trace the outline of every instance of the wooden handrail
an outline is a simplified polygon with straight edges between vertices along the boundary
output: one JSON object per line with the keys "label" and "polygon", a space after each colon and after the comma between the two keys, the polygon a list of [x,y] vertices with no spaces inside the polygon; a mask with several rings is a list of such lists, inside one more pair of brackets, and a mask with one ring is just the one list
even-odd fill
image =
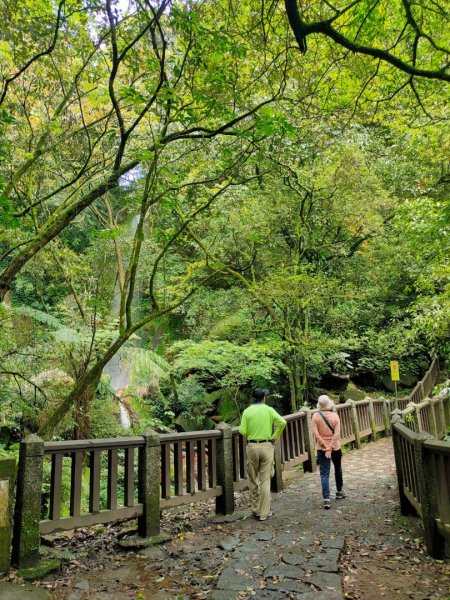
{"label": "wooden handrail", "polygon": [[100,439],[79,440],[67,441],[59,441],[45,442],[44,447],[45,453],[68,453],[86,451],[90,451],[95,449],[102,450],[106,450],[114,448],[120,449],[125,448],[142,446],[144,443],[144,438],[141,436],[136,436],[132,437],[124,437]]}

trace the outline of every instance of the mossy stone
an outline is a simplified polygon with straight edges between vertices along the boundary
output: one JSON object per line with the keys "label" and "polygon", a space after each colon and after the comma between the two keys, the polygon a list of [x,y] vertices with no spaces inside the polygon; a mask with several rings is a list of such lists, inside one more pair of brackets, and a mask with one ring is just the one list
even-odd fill
{"label": "mossy stone", "polygon": [[61,565],[61,561],[57,559],[45,559],[39,561],[35,566],[23,568],[18,570],[17,573],[18,576],[25,580],[33,580],[41,578],[51,572],[59,569]]}

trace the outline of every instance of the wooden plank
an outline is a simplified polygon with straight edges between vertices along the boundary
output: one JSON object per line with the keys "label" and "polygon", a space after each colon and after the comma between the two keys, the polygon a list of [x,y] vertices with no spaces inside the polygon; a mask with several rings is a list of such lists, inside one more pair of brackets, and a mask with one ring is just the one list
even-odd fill
{"label": "wooden plank", "polygon": [[194,441],[188,440],[186,443],[186,487],[188,493],[195,493],[195,462]]}
{"label": "wooden plank", "polygon": [[202,491],[206,491],[206,460],[205,445],[205,441],[206,440],[202,439],[197,442],[197,473],[198,489]]}
{"label": "wooden plank", "polygon": [[50,520],[58,520],[61,515],[62,478],[62,470],[63,454],[52,454],[51,461],[51,474],[50,497],[50,505],[49,514]]}
{"label": "wooden plank", "polygon": [[182,442],[175,442],[174,445],[174,474],[175,482],[174,486],[175,496],[181,496],[184,494],[183,475],[183,446]]}
{"label": "wooden plank", "polygon": [[70,515],[74,517],[79,517],[81,513],[81,494],[82,474],[83,452],[72,452],[71,477],[70,507]]}
{"label": "wooden plank", "polygon": [[117,490],[118,468],[118,449],[112,449],[108,451],[108,470],[107,493],[107,508],[110,510],[117,510]]}
{"label": "wooden plank", "polygon": [[233,468],[233,481],[239,481],[242,477],[242,436],[237,432],[232,438],[232,446]]}
{"label": "wooden plank", "polygon": [[[300,435],[301,443],[300,454],[305,453],[306,451],[306,439],[305,428],[306,422],[305,417],[303,417],[299,420],[300,430]],[[315,448],[313,448],[312,451],[315,452]]]}
{"label": "wooden plank", "polygon": [[292,460],[295,456],[294,449],[293,441],[294,443],[293,434],[293,426],[295,421],[292,421],[287,423],[286,432],[287,432],[288,448],[288,460]]}
{"label": "wooden plank", "polygon": [[241,479],[247,479],[248,477],[247,453],[246,451],[247,447],[247,441],[245,437],[240,435],[239,438],[239,449],[240,467],[240,471]]}
{"label": "wooden plank", "polygon": [[76,518],[72,517],[67,517],[56,521],[50,520],[41,521],[39,525],[40,534],[48,534],[60,531],[69,530],[80,527],[87,527],[98,524],[104,524],[122,520],[136,518],[143,514],[143,504],[137,504],[132,507],[122,507],[112,511],[107,510],[103,510],[96,514],[88,513]]}
{"label": "wooden plank", "polygon": [[287,426],[286,426],[281,435],[281,447],[282,463],[289,460],[288,443],[287,431]]}
{"label": "wooden plank", "polygon": [[405,486],[403,486],[403,490],[405,495],[420,517],[422,517],[422,509],[420,504],[417,499],[409,488]]}
{"label": "wooden plank", "polygon": [[222,486],[217,486],[219,487],[209,489],[204,491],[199,491],[191,495],[175,496],[168,499],[161,499],[161,508],[165,509],[186,504],[194,503],[214,498],[222,494]]}
{"label": "wooden plank", "polygon": [[167,499],[171,497],[170,486],[170,443],[161,443],[161,498]]}
{"label": "wooden plank", "polygon": [[437,474],[438,492],[438,516],[444,525],[446,524],[450,524],[450,458],[447,456],[436,454],[434,459],[435,461],[435,473]]}
{"label": "wooden plank", "polygon": [[208,484],[209,488],[217,488],[217,444],[216,439],[209,439],[208,442]]}
{"label": "wooden plank", "polygon": [[132,437],[121,437],[104,439],[86,440],[77,440],[53,442],[45,442],[44,447],[44,453],[71,453],[77,451],[87,451],[89,452],[95,449],[102,450],[106,450],[115,448],[119,449],[129,447],[136,447],[143,446],[144,440],[142,436],[136,436]]}
{"label": "wooden plank", "polygon": [[[202,439],[206,440],[212,438],[221,438],[221,432],[217,430],[201,430],[203,431],[186,432],[178,433],[160,434],[161,443],[172,442],[170,443],[178,442],[195,441]],[[237,426],[236,430],[240,429]]]}
{"label": "wooden plank", "polygon": [[309,457],[307,453],[306,453],[296,457],[292,458],[291,460],[287,461],[283,464],[284,470],[288,470],[293,468],[294,467],[307,461]]}
{"label": "wooden plank", "polygon": [[90,453],[90,482],[89,505],[89,513],[98,513],[100,510],[100,477],[101,451],[95,450]]}
{"label": "wooden plank", "polygon": [[243,479],[238,482],[234,482],[233,486],[233,490],[235,491],[239,491],[243,490],[248,489],[249,485],[249,480],[247,479]]}
{"label": "wooden plank", "polygon": [[299,456],[302,452],[300,436],[300,422],[298,418],[297,420],[295,420],[293,424],[294,428],[294,440],[295,456]]}
{"label": "wooden plank", "polygon": [[134,504],[134,479],[135,481],[134,472],[134,448],[125,448],[124,465],[124,505],[131,508]]}

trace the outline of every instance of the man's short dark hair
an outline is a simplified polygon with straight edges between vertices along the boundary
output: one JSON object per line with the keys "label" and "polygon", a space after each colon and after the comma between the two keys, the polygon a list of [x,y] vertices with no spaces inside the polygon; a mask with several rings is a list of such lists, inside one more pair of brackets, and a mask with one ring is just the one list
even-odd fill
{"label": "man's short dark hair", "polygon": [[258,388],[254,390],[252,396],[255,401],[261,401],[269,394],[269,390],[268,389],[264,389]]}

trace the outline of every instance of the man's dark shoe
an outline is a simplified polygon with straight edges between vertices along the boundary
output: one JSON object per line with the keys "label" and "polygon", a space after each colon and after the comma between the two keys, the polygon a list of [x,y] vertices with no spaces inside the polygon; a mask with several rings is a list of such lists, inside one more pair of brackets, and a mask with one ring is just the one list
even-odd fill
{"label": "man's dark shoe", "polygon": [[331,508],[331,504],[330,499],[324,499],[323,502],[323,508],[329,510]]}

